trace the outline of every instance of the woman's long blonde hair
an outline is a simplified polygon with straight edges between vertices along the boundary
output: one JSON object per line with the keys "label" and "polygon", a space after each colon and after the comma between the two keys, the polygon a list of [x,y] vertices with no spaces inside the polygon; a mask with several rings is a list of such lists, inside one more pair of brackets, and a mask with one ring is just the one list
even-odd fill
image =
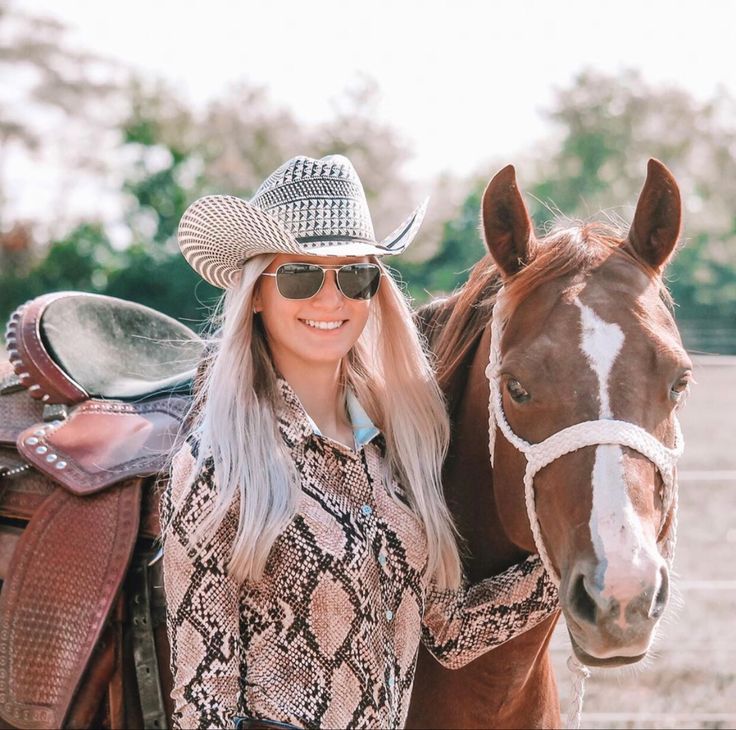
{"label": "woman's long blonde hair", "polygon": [[[189,422],[198,447],[192,481],[211,457],[214,464],[215,499],[191,538],[196,542],[214,533],[233,505],[239,510],[239,521],[229,562],[229,573],[239,581],[260,579],[273,544],[296,514],[300,489],[300,479],[277,427],[278,386],[263,328],[253,313],[253,298],[260,275],[274,258],[271,254],[251,258],[244,266],[239,283],[224,293],[209,326],[212,334]],[[440,588],[458,586],[462,574],[453,524],[441,490],[441,470],[449,438],[449,425],[443,398],[416,329],[408,303],[391,276],[384,269],[382,283],[372,304],[369,320],[361,336],[344,361],[342,369],[345,386],[352,388],[363,407],[386,437],[386,484],[391,490],[391,475],[405,488],[412,511],[424,525],[428,543],[427,575]]]}

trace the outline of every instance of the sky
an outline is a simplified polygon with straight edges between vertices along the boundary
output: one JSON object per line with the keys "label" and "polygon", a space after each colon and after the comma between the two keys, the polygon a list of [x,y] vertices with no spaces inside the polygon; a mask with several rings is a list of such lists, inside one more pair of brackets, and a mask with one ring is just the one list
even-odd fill
{"label": "sky", "polygon": [[147,74],[163,77],[196,106],[223,94],[240,79],[267,87],[274,102],[289,108],[305,123],[325,120],[332,112],[334,101],[361,73],[375,79],[381,91],[380,116],[398,130],[413,155],[405,170],[412,179],[428,179],[446,170],[461,176],[480,171],[494,160],[512,161],[551,132],[543,111],[550,107],[556,90],[566,86],[584,67],[611,72],[638,68],[649,83],[676,84],[703,100],[725,88],[736,95],[736,2],[687,2],[652,0],[619,0],[614,4],[588,0],[501,2],[493,0],[381,0],[257,1],[223,0],[128,0],[116,3],[87,0],[22,0],[24,10],[58,18],[70,27],[69,42],[119,60]]}

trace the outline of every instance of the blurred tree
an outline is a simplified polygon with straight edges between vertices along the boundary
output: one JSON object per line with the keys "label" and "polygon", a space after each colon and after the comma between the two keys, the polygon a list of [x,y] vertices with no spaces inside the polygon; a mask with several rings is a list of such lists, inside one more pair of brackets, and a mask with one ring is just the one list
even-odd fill
{"label": "blurred tree", "polygon": [[[56,20],[22,11],[8,0],[0,0],[0,69],[6,82],[0,88],[0,232],[13,224],[7,220],[6,206],[5,165],[11,153],[19,148],[36,155],[52,152],[63,160],[69,173],[77,177],[81,167],[101,171],[97,140],[119,120],[112,112],[112,99],[120,88],[122,69],[109,61],[90,53],[72,50],[66,42],[66,28]],[[61,186],[57,206],[61,211],[69,186]]]}
{"label": "blurred tree", "polygon": [[538,223],[551,221],[553,209],[563,210],[566,215],[584,217],[597,214],[602,206],[619,205],[613,212],[628,222],[633,215],[634,205],[644,180],[647,158],[656,157],[669,166],[679,183],[683,197],[684,231],[681,249],[666,271],[667,283],[678,305],[676,315],[689,347],[713,351],[736,351],[736,210],[733,205],[736,191],[736,102],[723,90],[707,102],[700,102],[679,88],[648,84],[638,72],[631,71],[615,76],[591,72],[581,73],[570,88],[559,91],[550,116],[559,133],[556,149],[546,158],[540,159],[533,172],[536,182],[525,188],[530,194],[532,211]]}
{"label": "blurred tree", "polygon": [[250,197],[265,178],[286,160],[308,149],[308,131],[299,124],[291,112],[275,105],[264,88],[240,83],[232,88],[223,98],[217,99],[208,105],[201,124],[199,146],[202,157],[204,179],[208,181],[208,192],[222,192],[243,197]]}
{"label": "blurred tree", "polygon": [[129,88],[130,112],[122,127],[122,155],[126,172],[123,188],[128,197],[124,218],[132,240],[120,252],[115,266],[109,271],[104,293],[145,304],[184,321],[196,329],[206,319],[207,311],[215,302],[219,291],[201,280],[180,255],[175,239],[178,222],[191,199],[198,196],[207,183],[204,173],[203,128],[192,112],[172,91],[159,81],[149,84],[134,78]]}
{"label": "blurred tree", "polygon": [[107,272],[114,267],[119,254],[114,251],[101,225],[84,223],[76,227],[64,239],[54,242],[42,256],[29,257],[25,248],[2,250],[0,254],[3,264],[0,276],[0,316],[5,320],[14,308],[30,298],[52,291],[75,290],[103,292],[107,283]]}

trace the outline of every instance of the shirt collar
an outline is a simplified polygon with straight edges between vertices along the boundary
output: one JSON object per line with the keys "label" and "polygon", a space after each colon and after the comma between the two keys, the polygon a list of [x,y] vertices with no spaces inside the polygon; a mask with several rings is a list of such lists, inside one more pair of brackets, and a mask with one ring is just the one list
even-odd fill
{"label": "shirt collar", "polygon": [[[283,402],[278,410],[278,419],[279,427],[283,436],[289,445],[293,446],[314,435],[323,436],[316,424],[303,407],[298,397],[286,380],[279,376],[278,383]],[[346,397],[346,405],[353,431],[356,450],[373,440],[380,432],[363,408],[352,390],[348,390]]]}

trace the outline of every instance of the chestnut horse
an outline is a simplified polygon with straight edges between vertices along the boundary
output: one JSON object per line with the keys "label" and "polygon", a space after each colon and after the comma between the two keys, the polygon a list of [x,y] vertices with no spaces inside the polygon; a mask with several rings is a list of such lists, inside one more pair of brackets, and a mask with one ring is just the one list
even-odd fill
{"label": "chestnut horse", "polygon": [[[559,579],[560,600],[575,656],[589,666],[619,666],[645,657],[668,598],[667,537],[673,542],[676,505],[674,459],[680,434],[675,412],[690,379],[691,362],[683,349],[661,276],[680,233],[680,197],[676,182],[664,165],[652,159],[628,234],[596,222],[569,226],[537,239],[510,165],[490,181],[482,200],[482,229],[490,254],[475,266],[467,284],[452,297],[429,305],[419,313],[437,359],[440,379],[451,409],[453,437],[444,473],[446,496],[465,544],[465,570],[470,581],[496,574],[533,552],[545,553],[551,573]],[[445,670],[422,649],[407,727],[438,728],[508,728],[557,727],[560,721],[558,695],[548,650],[557,615],[456,671]],[[561,449],[538,468],[525,504],[526,455],[519,449],[543,442],[566,428],[580,442]],[[495,327],[499,359],[491,369],[498,398],[491,438],[495,445],[492,467],[489,439],[489,382],[487,378],[494,306],[502,287],[504,328]],[[596,438],[582,432],[590,427],[604,433]],[[536,543],[531,524],[538,517]]]}

